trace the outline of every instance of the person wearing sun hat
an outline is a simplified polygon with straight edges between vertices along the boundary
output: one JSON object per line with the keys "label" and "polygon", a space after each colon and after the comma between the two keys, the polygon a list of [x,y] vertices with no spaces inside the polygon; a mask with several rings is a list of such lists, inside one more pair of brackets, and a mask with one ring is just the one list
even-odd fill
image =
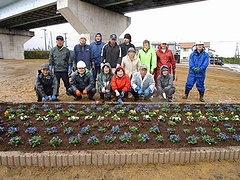
{"label": "person wearing sun hat", "polygon": [[147,66],[145,65],[141,65],[139,69],[139,72],[135,72],[131,80],[131,92],[134,97],[134,101],[138,101],[139,99],[139,95],[143,95],[144,97],[144,101],[151,101],[150,97],[154,94],[156,90],[155,85],[154,79],[152,75],[147,71]]}
{"label": "person wearing sun hat", "polygon": [[128,33],[127,32],[124,36],[124,42],[120,44],[121,49],[122,53],[122,57],[126,56],[129,48],[131,47],[135,49],[135,47],[131,42],[131,35]]}
{"label": "person wearing sun hat", "polygon": [[185,87],[185,93],[183,97],[183,99],[187,99],[190,91],[196,82],[196,86],[199,92],[199,100],[202,102],[204,102],[204,98],[205,88],[204,82],[206,77],[206,70],[209,64],[209,56],[204,47],[204,42],[200,41],[196,42],[194,50],[191,54],[189,58],[189,70],[187,80]]}

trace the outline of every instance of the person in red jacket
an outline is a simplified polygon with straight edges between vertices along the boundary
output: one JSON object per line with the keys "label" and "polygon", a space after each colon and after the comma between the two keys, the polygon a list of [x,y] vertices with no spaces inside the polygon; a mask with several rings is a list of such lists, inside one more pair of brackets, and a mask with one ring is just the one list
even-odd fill
{"label": "person in red jacket", "polygon": [[168,47],[166,42],[160,42],[162,43],[158,46],[158,50],[156,51],[157,59],[157,68],[155,70],[154,77],[156,88],[157,86],[157,79],[160,74],[160,69],[163,65],[167,65],[168,66],[168,70],[170,74],[173,74],[173,79],[174,81],[175,77],[176,62],[172,52]]}
{"label": "person in red jacket", "polygon": [[130,89],[130,80],[129,76],[125,73],[124,67],[120,66],[119,65],[116,69],[111,81],[111,87],[117,98],[119,103],[123,103],[122,97],[123,99],[123,97],[127,98],[128,97],[128,93]]}

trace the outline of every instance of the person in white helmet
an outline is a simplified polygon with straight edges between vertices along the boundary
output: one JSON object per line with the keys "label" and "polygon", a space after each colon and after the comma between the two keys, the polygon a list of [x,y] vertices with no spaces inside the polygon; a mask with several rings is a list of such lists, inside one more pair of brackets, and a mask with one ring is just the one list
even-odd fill
{"label": "person in white helmet", "polygon": [[200,98],[198,99],[202,102],[204,102],[204,96],[205,88],[204,83],[206,75],[206,70],[209,64],[209,56],[207,52],[205,52],[204,43],[200,41],[198,42],[196,42],[194,50],[191,54],[189,60],[189,71],[186,84],[185,87],[185,93],[183,97],[183,99],[187,99],[190,91],[196,82],[196,86],[199,92]]}
{"label": "person in white helmet", "polygon": [[76,66],[76,65],[80,60],[85,62],[87,70],[94,70],[95,68],[95,61],[91,46],[87,44],[86,45],[87,40],[86,36],[83,34],[80,35],[79,44],[75,45],[73,51],[72,57],[74,66]]}
{"label": "person in white helmet", "polygon": [[74,100],[78,100],[82,99],[82,94],[84,95],[88,95],[88,97],[90,100],[94,100],[93,96],[95,95],[96,91],[94,84],[93,76],[92,75],[86,67],[86,65],[84,61],[79,61],[77,64],[77,71],[75,71],[72,77],[70,84],[70,88],[68,89],[69,93],[75,97]]}

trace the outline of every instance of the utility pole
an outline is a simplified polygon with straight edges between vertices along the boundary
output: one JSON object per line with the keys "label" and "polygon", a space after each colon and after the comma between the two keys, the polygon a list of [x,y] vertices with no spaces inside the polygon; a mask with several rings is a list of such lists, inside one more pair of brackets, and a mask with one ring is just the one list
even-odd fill
{"label": "utility pole", "polygon": [[67,33],[63,33],[64,35],[65,42],[65,46],[68,47],[67,44]]}
{"label": "utility pole", "polygon": [[47,47],[46,34],[46,29],[42,29],[44,32],[44,37],[45,47],[45,51],[47,51]]}
{"label": "utility pole", "polygon": [[52,35],[52,31],[50,31],[50,36],[51,48],[53,47],[53,42]]}
{"label": "utility pole", "polygon": [[235,56],[234,60],[235,58],[235,62],[233,63],[237,63],[237,61],[239,57],[239,52],[238,43],[236,43]]}

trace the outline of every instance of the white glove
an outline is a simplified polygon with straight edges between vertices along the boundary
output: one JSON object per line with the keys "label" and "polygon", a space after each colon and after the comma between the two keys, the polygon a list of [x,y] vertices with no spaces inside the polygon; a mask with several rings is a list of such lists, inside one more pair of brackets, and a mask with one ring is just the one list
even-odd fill
{"label": "white glove", "polygon": [[163,98],[166,99],[166,94],[167,93],[163,92]]}

